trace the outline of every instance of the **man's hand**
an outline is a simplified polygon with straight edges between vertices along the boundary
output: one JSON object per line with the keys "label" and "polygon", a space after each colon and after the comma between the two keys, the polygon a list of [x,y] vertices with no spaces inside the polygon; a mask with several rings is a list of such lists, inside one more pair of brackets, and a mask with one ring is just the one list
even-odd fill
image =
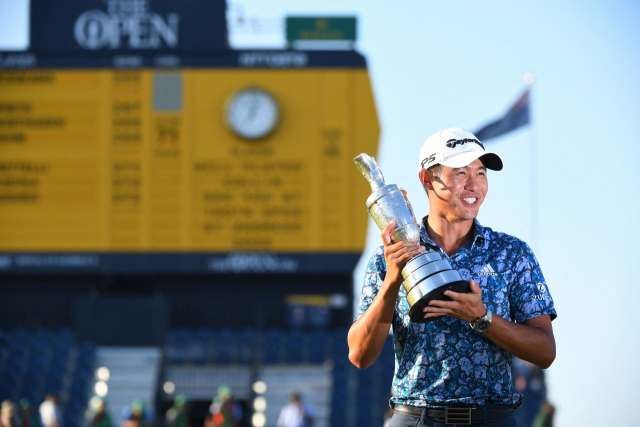
{"label": "man's hand", "polygon": [[470,323],[475,323],[477,319],[483,316],[487,313],[487,309],[482,302],[482,291],[479,285],[473,279],[470,281],[471,293],[459,293],[451,291],[445,291],[444,295],[450,297],[453,301],[446,301],[436,300],[430,301],[428,306],[423,309],[425,313],[424,318],[433,317],[438,317],[448,315],[458,319],[464,320]]}
{"label": "man's hand", "polygon": [[381,234],[383,242],[387,272],[387,278],[391,283],[399,285],[404,280],[401,273],[402,270],[408,261],[415,256],[426,250],[425,246],[420,246],[418,243],[410,241],[401,241],[396,243],[392,237],[392,233],[395,226],[395,221],[391,221],[383,230]]}
{"label": "man's hand", "polygon": [[385,259],[387,270],[386,276],[370,306],[351,326],[348,337],[349,351],[349,359],[356,366],[361,369],[371,366],[380,353],[388,336],[395,309],[399,289],[403,280],[401,272],[408,261],[414,256],[423,252],[427,249],[415,242],[404,241],[398,242],[393,241],[392,232],[396,223],[392,221],[384,229],[381,234],[384,248]]}
{"label": "man's hand", "polygon": [[[547,313],[530,319],[521,324],[514,323],[499,316],[494,313],[490,328],[484,332],[484,336],[503,349],[524,360],[531,362],[544,369],[548,368],[556,357],[555,344],[550,317]],[[425,313],[424,317],[438,317],[448,315],[472,323],[487,313],[487,309],[482,302],[482,292],[476,281],[470,280],[471,293],[458,293],[446,290],[445,294],[453,301],[441,301],[437,300],[431,301],[427,307],[423,309]]]}

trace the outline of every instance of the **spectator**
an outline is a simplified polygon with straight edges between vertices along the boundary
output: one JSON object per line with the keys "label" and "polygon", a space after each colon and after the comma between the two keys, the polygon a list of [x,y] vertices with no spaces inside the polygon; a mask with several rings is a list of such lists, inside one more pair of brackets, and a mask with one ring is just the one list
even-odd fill
{"label": "spectator", "polygon": [[309,407],[301,403],[301,395],[297,392],[293,392],[290,397],[290,402],[282,408],[277,424],[278,427],[311,427],[313,424],[315,416]]}
{"label": "spectator", "polygon": [[39,407],[39,411],[42,424],[45,427],[59,427],[61,416],[60,410],[58,404],[57,396],[52,393],[47,394],[43,403]]}
{"label": "spectator", "polygon": [[17,427],[16,414],[16,409],[14,403],[10,400],[6,400],[2,402],[0,409],[0,427]]}
{"label": "spectator", "polygon": [[33,409],[31,402],[27,399],[22,399],[19,401],[20,411],[20,421],[19,425],[23,427],[41,427],[41,423],[38,416]]}
{"label": "spectator", "polygon": [[539,410],[530,427],[553,427],[553,420],[555,412],[555,407],[546,400],[544,400],[541,405]]}
{"label": "spectator", "polygon": [[151,427],[153,423],[153,414],[147,409],[145,403],[140,399],[135,399],[132,403],[130,407],[124,407],[122,414],[122,419],[121,427]]}
{"label": "spectator", "polygon": [[106,405],[104,399],[95,395],[90,402],[90,408],[91,414],[90,427],[112,427],[113,425],[112,419],[110,414],[106,410]]}
{"label": "spectator", "polygon": [[551,427],[553,424],[553,416],[556,409],[548,402],[545,383],[544,370],[537,366],[529,362],[513,357],[512,372],[515,391],[524,395],[524,401],[521,407],[517,410],[515,414],[519,424],[523,427]]}
{"label": "spectator", "polygon": [[183,394],[178,394],[174,400],[174,404],[166,413],[166,423],[167,427],[190,427],[190,420],[189,413],[190,405],[187,397]]}
{"label": "spectator", "polygon": [[239,427],[243,415],[241,406],[237,403],[233,401],[231,388],[225,385],[221,385],[218,389],[218,394],[213,400],[212,404],[210,407],[211,419],[205,419],[204,427]]}
{"label": "spectator", "polygon": [[[391,418],[392,418],[394,413],[394,409],[389,405],[385,412],[384,418],[383,427],[388,427],[390,426]],[[390,398],[394,396],[395,394],[395,390],[392,386],[391,391],[391,393],[385,401],[389,402]]]}

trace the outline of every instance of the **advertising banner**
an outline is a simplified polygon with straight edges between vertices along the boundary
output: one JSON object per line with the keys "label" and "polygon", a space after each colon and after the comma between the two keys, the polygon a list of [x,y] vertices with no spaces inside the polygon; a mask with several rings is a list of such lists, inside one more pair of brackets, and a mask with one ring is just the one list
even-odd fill
{"label": "advertising banner", "polygon": [[31,0],[30,50],[36,52],[65,52],[77,54],[105,51],[206,51],[226,49],[226,4],[224,0],[65,0],[60,1],[40,0]]}

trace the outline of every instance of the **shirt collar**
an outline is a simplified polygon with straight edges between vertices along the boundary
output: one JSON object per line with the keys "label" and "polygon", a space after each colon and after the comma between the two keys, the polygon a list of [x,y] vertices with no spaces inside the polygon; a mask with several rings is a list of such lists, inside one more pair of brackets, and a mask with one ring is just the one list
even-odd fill
{"label": "shirt collar", "polygon": [[[486,241],[489,240],[488,231],[485,227],[482,226],[476,218],[474,221],[474,234],[472,247],[479,247],[484,248]],[[422,220],[420,224],[420,234],[421,238],[424,243],[429,245],[438,247],[438,245],[428,236],[425,225],[429,216],[427,214]]]}

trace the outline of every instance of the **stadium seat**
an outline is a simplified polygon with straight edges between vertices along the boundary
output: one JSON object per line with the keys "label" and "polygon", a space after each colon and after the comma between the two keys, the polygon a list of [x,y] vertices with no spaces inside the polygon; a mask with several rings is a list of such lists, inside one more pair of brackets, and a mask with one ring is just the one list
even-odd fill
{"label": "stadium seat", "polygon": [[55,379],[49,379],[45,384],[45,389],[48,392],[59,394],[62,388],[63,383],[62,382],[62,378],[58,379],[54,378]]}
{"label": "stadium seat", "polygon": [[31,384],[27,383],[20,393],[21,399],[26,399],[32,402],[36,401],[36,395],[37,391],[35,387]]}
{"label": "stadium seat", "polygon": [[201,328],[196,331],[196,339],[204,344],[206,344],[210,338],[211,334],[213,333],[211,329],[207,328]]}
{"label": "stadium seat", "polygon": [[370,412],[362,411],[357,414],[356,425],[358,427],[368,427],[375,424],[374,423],[373,418],[371,413]]}
{"label": "stadium seat", "polygon": [[[62,329],[56,332],[42,328],[32,331],[19,328],[12,331],[0,330],[0,401],[9,398],[16,401],[25,397],[35,404],[42,401],[46,392],[54,392],[62,397],[61,405],[65,427],[80,427],[84,410],[88,401],[88,393],[95,361],[95,344],[86,342],[76,346],[73,334],[70,329]],[[63,393],[64,380],[69,367],[76,368],[72,375],[72,380],[67,393]],[[75,366],[69,364],[72,349],[77,355]]]}
{"label": "stadium seat", "polygon": [[186,329],[174,329],[169,335],[169,345],[173,347],[185,347],[188,345],[189,333]]}
{"label": "stadium seat", "polygon": [[215,363],[229,363],[232,361],[233,343],[233,339],[234,337],[232,329],[224,328],[219,331],[216,335],[216,342]]}
{"label": "stadium seat", "polygon": [[300,363],[302,360],[302,335],[300,331],[290,331],[286,348],[286,359],[287,363]]}
{"label": "stadium seat", "polygon": [[256,337],[256,330],[253,328],[244,328],[241,333],[241,336],[245,339],[253,341],[251,342],[255,341]]}
{"label": "stadium seat", "polygon": [[266,331],[264,338],[262,355],[263,353],[263,361],[266,363],[275,363],[279,362],[280,343],[281,337],[280,331],[277,329],[270,329]]}
{"label": "stadium seat", "polygon": [[346,425],[346,414],[339,412],[332,412],[331,415],[330,419],[330,423],[331,427],[345,427]]}
{"label": "stadium seat", "polygon": [[311,359],[312,362],[321,361],[325,360],[326,356],[327,345],[327,341],[323,332],[319,331],[314,331],[310,336],[309,350]]}
{"label": "stadium seat", "polygon": [[184,362],[188,360],[189,354],[189,349],[191,334],[187,329],[175,329],[170,332],[167,344],[167,357],[170,362]]}
{"label": "stadium seat", "polygon": [[255,330],[251,328],[248,328],[241,331],[239,337],[239,355],[238,360],[242,363],[250,363],[255,359],[256,336]]}
{"label": "stadium seat", "polygon": [[29,363],[29,369],[34,368],[38,368],[43,369],[48,359],[47,355],[45,351],[40,352],[34,350],[31,355],[31,357]]}

